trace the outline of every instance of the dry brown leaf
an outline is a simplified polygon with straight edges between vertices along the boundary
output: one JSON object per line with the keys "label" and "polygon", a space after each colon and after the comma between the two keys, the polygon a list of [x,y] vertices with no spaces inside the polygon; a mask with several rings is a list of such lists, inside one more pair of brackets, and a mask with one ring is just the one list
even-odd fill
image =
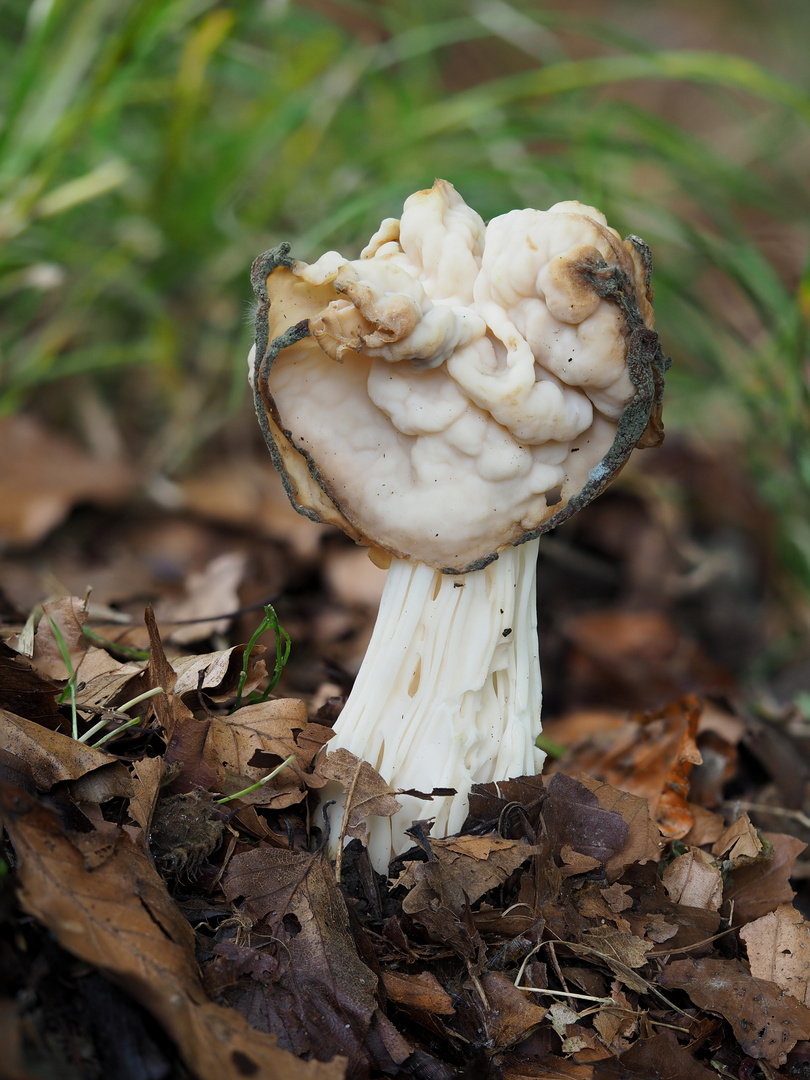
{"label": "dry brown leaf", "polygon": [[230,617],[216,618],[209,617],[236,612],[240,606],[238,589],[243,577],[246,564],[246,555],[241,552],[228,552],[215,557],[202,571],[190,574],[185,584],[186,596],[177,602],[161,602],[156,609],[156,618],[167,631],[167,639],[175,644],[187,645],[225,632],[230,624]]}
{"label": "dry brown leaf", "polygon": [[76,701],[79,706],[102,708],[108,706],[110,702],[120,694],[130,690],[125,699],[136,696],[138,691],[134,689],[134,680],[143,674],[145,664],[137,661],[119,662],[103,649],[91,646],[83,656],[76,673]]}
{"label": "dry brown leaf", "polygon": [[161,688],[163,692],[150,699],[152,707],[166,739],[170,743],[175,727],[179,721],[191,718],[191,713],[174,692],[176,673],[166,657],[152,607],[147,607],[144,618],[150,642],[149,657],[144,674],[145,689]]}
{"label": "dry brown leaf", "polygon": [[152,818],[166,768],[163,757],[143,758],[133,763],[133,781],[134,789],[129,802],[128,812],[141,828],[145,839],[149,835]]}
{"label": "dry brown leaf", "polygon": [[344,826],[346,836],[359,839],[365,843],[368,830],[366,819],[370,816],[391,817],[402,808],[395,796],[394,790],[368,762],[363,761],[345,748],[340,748],[326,754],[318,764],[316,772],[326,780],[339,783],[345,794]]}
{"label": "dry brown leaf", "polygon": [[599,859],[576,851],[568,844],[564,844],[560,851],[560,858],[562,862],[561,872],[563,877],[568,877],[588,873],[603,866]]}
{"label": "dry brown leaf", "polygon": [[408,862],[395,883],[412,890],[403,902],[403,910],[411,914],[431,904],[432,897],[439,896],[443,905],[459,915],[464,911],[466,904],[474,903],[489,890],[503,883],[511,873],[537,850],[524,841],[509,840],[498,836],[473,836],[463,835],[444,839],[431,839],[430,846],[435,858],[428,862]]}
{"label": "dry brown leaf", "polygon": [[763,852],[763,844],[747,813],[743,813],[734,823],[728,827],[712,847],[712,854],[730,863],[734,866],[743,866],[759,859]]}
{"label": "dry brown leaf", "polygon": [[773,982],[755,978],[737,960],[691,959],[670,961],[658,977],[658,982],[666,988],[684,989],[697,1007],[724,1017],[731,1025],[736,1039],[746,1054],[757,1059],[766,1059],[774,1068],[784,1064],[788,1053],[798,1040],[810,1038],[810,1011]]}
{"label": "dry brown leaf", "polygon": [[726,828],[725,820],[721,814],[709,810],[690,801],[688,805],[689,812],[693,820],[692,828],[682,839],[687,846],[700,847],[709,844],[714,844],[722,835]]}
{"label": "dry brown leaf", "polygon": [[579,740],[572,743],[567,738],[565,720],[548,726],[549,736],[569,744],[569,750],[560,761],[550,763],[545,771],[586,773],[618,790],[645,798],[649,802],[650,813],[668,839],[676,839],[685,835],[693,825],[687,802],[689,772],[693,765],[701,760],[695,740],[700,713],[699,702],[693,697],[689,696],[655,711],[635,714],[630,720],[620,721],[614,714],[588,713],[575,716],[574,731],[579,733]]}
{"label": "dry brown leaf", "polygon": [[227,717],[211,717],[202,752],[202,761],[217,779],[218,786],[227,794],[237,791],[263,778],[276,766],[294,754],[294,761],[263,787],[240,798],[245,803],[282,808],[301,801],[307,789],[321,787],[324,781],[317,775],[309,772],[314,754],[332,734],[331,729],[308,722],[306,707],[302,701],[290,698],[273,700],[243,707]]}
{"label": "dry brown leaf", "polygon": [[63,726],[65,722],[57,707],[57,698],[62,689],[61,685],[35,671],[28,660],[7,646],[4,642],[0,642],[0,708],[4,708],[13,714],[52,728]]}
{"label": "dry brown leaf", "polygon": [[739,937],[745,942],[752,976],[775,983],[806,1006],[810,1006],[810,925],[791,904],[782,904],[774,911],[742,927]]}
{"label": "dry brown leaf", "polygon": [[669,839],[677,839],[686,835],[693,826],[693,819],[688,806],[689,776],[693,765],[702,763],[702,757],[696,743],[697,729],[701,712],[701,705],[698,699],[690,696],[665,707],[649,716],[645,723],[657,723],[662,720],[673,725],[679,737],[677,745],[670,754],[669,765],[655,811],[655,816],[662,834]]}
{"label": "dry brown leaf", "polygon": [[525,1038],[535,1026],[542,1022],[546,1015],[546,1009],[530,1001],[524,992],[517,988],[512,981],[499,972],[489,971],[481,976],[480,983],[490,1007],[486,1017],[489,1038],[493,1051],[500,1052]]}
{"label": "dry brown leaf", "polygon": [[366,1074],[370,1055],[366,1040],[373,1023],[385,1029],[388,1022],[379,1014],[376,998],[377,977],[360,959],[350,931],[346,906],[325,854],[288,851],[264,845],[232,857],[222,882],[227,899],[240,902],[250,918],[273,936],[264,951],[278,960],[278,974],[271,992],[257,1001],[252,985],[247,997],[237,992],[227,997],[239,1007],[249,1009],[251,1017],[279,1035],[294,1052],[324,1057],[339,1050],[349,1058],[350,1075]]}
{"label": "dry brown leaf", "polygon": [[381,975],[386,994],[389,1000],[406,1007],[440,1015],[454,1015],[456,1011],[451,996],[445,991],[434,974],[428,971],[413,974],[383,969]]}
{"label": "dry brown leaf", "polygon": [[604,1063],[600,1068],[600,1080],[610,1080],[615,1077],[619,1080],[716,1080],[720,1074],[698,1062],[686,1047],[680,1045],[674,1032],[665,1031],[648,1038],[640,1038],[627,1050],[623,1052],[616,1063]]}
{"label": "dry brown leaf", "polygon": [[807,847],[805,843],[791,835],[776,833],[762,833],[762,838],[770,844],[772,849],[768,858],[746,865],[738,866],[733,869],[730,882],[725,888],[725,903],[734,905],[734,920],[738,925],[756,919],[775,909],[779,904],[791,902],[795,894],[789,882],[796,859]]}
{"label": "dry brown leaf", "polygon": [[115,761],[89,772],[69,784],[72,799],[78,804],[91,805],[100,805],[114,798],[130,798],[134,791],[134,784],[130,772],[122,762]]}
{"label": "dry brown leaf", "polygon": [[586,930],[581,936],[580,943],[595,951],[611,969],[618,980],[631,989],[640,992],[646,991],[646,984],[639,977],[632,974],[633,970],[642,967],[647,961],[648,955],[654,946],[652,942],[638,937],[626,930],[607,925],[600,925]]}
{"label": "dry brown leaf", "polygon": [[78,501],[119,505],[131,493],[136,479],[132,471],[119,462],[93,458],[64,436],[47,430],[31,417],[19,415],[0,417],[0,440],[3,446],[14,450],[6,455],[5,466],[0,475],[0,540],[8,544],[25,545],[36,543],[55,527]]}
{"label": "dry brown leaf", "polygon": [[646,799],[617,789],[606,783],[601,783],[588,775],[579,775],[578,780],[593,793],[602,809],[619,815],[628,827],[626,838],[620,849],[610,857],[605,865],[606,874],[609,881],[617,880],[630,865],[660,858],[662,843],[658,826],[650,817],[649,805]]}
{"label": "dry brown leaf", "polygon": [[662,880],[670,899],[679,904],[708,910],[719,911],[723,898],[723,881],[721,873],[714,859],[707,853],[698,848],[690,848],[687,852],[673,860],[663,871]]}
{"label": "dry brown leaf", "polygon": [[[179,695],[194,693],[200,688],[211,698],[218,700],[231,697],[236,693],[246,646],[240,645],[223,650],[192,656],[175,658],[172,663],[177,675],[174,691]],[[250,658],[250,664],[242,691],[244,697],[250,694],[266,674],[266,666],[262,657],[266,648],[261,645],[255,645]]]}
{"label": "dry brown leaf", "polygon": [[63,658],[61,645],[54,630],[55,623],[69,656],[72,672],[78,668],[90,643],[83,631],[87,616],[83,600],[76,597],[63,597],[42,604],[42,614],[34,638],[34,650],[31,659],[32,666],[45,677],[60,680],[67,680],[71,675]]}
{"label": "dry brown leaf", "polygon": [[556,772],[549,783],[542,813],[544,825],[554,853],[560,853],[564,845],[596,860],[604,867],[625,845],[629,832],[629,826],[619,813],[601,808],[597,795],[581,780]]}
{"label": "dry brown leaf", "polygon": [[604,1006],[598,1010],[593,1020],[594,1026],[607,1046],[617,1055],[628,1049],[630,1036],[636,1034],[638,1026],[637,1012],[617,981],[614,981],[610,988],[610,995],[614,1002],[615,1006]]}
{"label": "dry brown leaf", "polygon": [[91,871],[85,868],[83,856],[63,831],[55,812],[5,784],[2,789],[4,819],[18,858],[20,901],[24,909],[54,933],[61,945],[123,987],[153,1015],[175,1041],[191,1072],[201,1080],[243,1080],[244,1076],[258,1074],[277,1080],[342,1080],[346,1072],[338,1059],[330,1065],[303,1062],[279,1048],[272,1038],[250,1029],[238,1014],[207,1001],[194,958],[194,933],[171,899],[147,856],[121,833],[111,855]]}
{"label": "dry brown leaf", "polygon": [[26,762],[30,766],[38,791],[47,792],[59,781],[74,780],[94,770],[117,763],[115,758],[101,750],[94,749],[67,736],[43,727],[31,721],[0,709],[0,744],[11,753]]}

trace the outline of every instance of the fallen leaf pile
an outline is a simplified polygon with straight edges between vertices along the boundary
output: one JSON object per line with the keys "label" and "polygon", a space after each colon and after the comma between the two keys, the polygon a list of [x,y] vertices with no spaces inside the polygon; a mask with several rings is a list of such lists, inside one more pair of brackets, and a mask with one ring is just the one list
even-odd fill
{"label": "fallen leaf pile", "polygon": [[[82,1060],[99,1062],[109,1076],[169,1076],[177,1057],[200,1080],[383,1078],[667,1078],[804,1076],[810,1060],[810,929],[789,882],[806,844],[794,834],[755,827],[757,807],[737,808],[723,796],[738,756],[769,725],[691,696],[636,715],[574,712],[548,727],[569,749],[544,774],[474,788],[462,833],[449,839],[430,836],[430,800],[411,831],[415,846],[392,864],[387,880],[373,872],[364,847],[368,814],[394,814],[397,796],[371,767],[343,751],[323,760],[335,702],[311,716],[297,699],[252,700],[267,680],[261,650],[232,649],[168,658],[155,616],[146,611],[147,655],[125,659],[84,632],[87,605],[75,597],[51,601],[0,654],[0,800],[6,833],[0,1014],[7,1077],[31,1080],[41,1060],[71,1060],[82,1077]],[[327,783],[342,787],[348,803],[339,866],[328,859],[318,795]],[[93,1000],[115,1002],[103,1036]],[[61,993],[56,1015],[73,1019],[55,1031],[48,1008]],[[48,977],[60,955],[60,986]]]}

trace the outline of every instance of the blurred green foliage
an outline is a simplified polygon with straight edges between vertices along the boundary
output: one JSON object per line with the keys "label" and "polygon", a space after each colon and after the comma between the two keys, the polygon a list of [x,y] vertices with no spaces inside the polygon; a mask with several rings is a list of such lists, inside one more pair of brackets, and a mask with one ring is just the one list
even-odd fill
{"label": "blurred green foliage", "polygon": [[[810,100],[807,89],[736,54],[658,49],[615,23],[595,23],[523,0],[475,0],[305,3],[247,0],[2,0],[0,8],[0,409],[7,413],[47,396],[68,414],[82,395],[99,394],[153,470],[174,471],[247,403],[244,359],[250,343],[248,270],[254,255],[285,238],[304,259],[332,246],[355,254],[383,216],[398,214],[404,196],[443,175],[487,218],[512,208],[574,198],[600,206],[616,229],[643,235],[656,252],[656,310],[665,345],[675,356],[667,405],[668,424],[697,426],[739,442],[778,525],[782,551],[800,581],[810,590],[810,463],[807,326],[810,304],[806,175]],[[801,7],[786,3],[782,15],[793,13],[801,37]]]}

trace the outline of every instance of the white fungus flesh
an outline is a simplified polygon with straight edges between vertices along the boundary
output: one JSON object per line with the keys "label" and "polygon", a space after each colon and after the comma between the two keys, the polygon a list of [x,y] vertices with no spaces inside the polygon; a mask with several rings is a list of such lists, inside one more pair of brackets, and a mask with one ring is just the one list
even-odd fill
{"label": "white fungus flesh", "polygon": [[652,328],[647,272],[637,244],[622,241],[597,210],[573,201],[546,210],[517,210],[484,223],[449,183],[438,182],[406,200],[401,221],[386,218],[357,261],[330,251],[310,265],[287,258],[274,263],[266,279],[265,338],[270,343],[292,328],[306,328],[272,356],[261,375],[265,432],[294,504],[312,517],[337,524],[356,540],[387,553],[392,559],[373,639],[329,748],[344,747],[371,763],[396,790],[454,788],[458,794],[425,801],[404,794],[396,818],[374,820],[370,844],[374,865],[384,871],[390,858],[409,844],[404,832],[416,817],[435,817],[434,835],[453,833],[463,822],[470,785],[537,772],[544,756],[533,745],[540,730],[540,682],[534,593],[538,532],[601,471],[616,436],[618,420],[638,393],[627,364],[631,328],[625,307],[597,290],[585,268],[600,267],[621,274],[639,327]]}

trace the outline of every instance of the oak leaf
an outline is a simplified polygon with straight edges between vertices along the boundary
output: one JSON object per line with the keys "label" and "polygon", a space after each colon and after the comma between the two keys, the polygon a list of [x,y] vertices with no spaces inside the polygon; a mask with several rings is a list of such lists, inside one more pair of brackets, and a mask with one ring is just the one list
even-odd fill
{"label": "oak leaf", "polygon": [[784,1064],[790,1051],[798,1040],[810,1038],[810,1011],[773,982],[753,977],[739,961],[707,958],[691,959],[671,961],[658,977],[659,984],[667,988],[683,988],[697,1007],[722,1016],[730,1023],[736,1039],[746,1054],[757,1059],[766,1059],[774,1068]]}

